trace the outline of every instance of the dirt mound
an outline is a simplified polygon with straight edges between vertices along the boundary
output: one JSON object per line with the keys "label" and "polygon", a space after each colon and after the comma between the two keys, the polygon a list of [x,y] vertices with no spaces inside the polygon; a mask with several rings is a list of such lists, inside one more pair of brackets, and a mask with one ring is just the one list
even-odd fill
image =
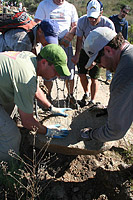
{"label": "dirt mound", "polygon": [[[46,169],[45,172],[45,181],[41,182],[41,186],[45,189],[40,196],[40,199],[59,200],[129,200],[133,199],[132,189],[131,184],[133,169],[131,161],[131,156],[132,150],[130,145],[125,144],[124,148],[120,147],[113,147],[106,151],[95,155],[65,155],[57,153],[52,153],[46,152],[44,156],[45,158],[42,162]],[[77,110],[68,111],[69,116],[65,118],[52,116],[50,114],[40,110],[39,116],[43,123],[48,124],[53,124],[60,123],[64,127],[71,129],[71,134],[79,132],[82,127],[89,126],[93,128],[100,126],[106,122],[107,116],[105,115],[101,117],[96,117],[96,114],[100,111],[96,110],[90,111],[86,106],[84,108]],[[97,101],[102,103],[103,107],[107,105],[109,97],[109,86],[105,84],[103,80],[99,80],[99,89],[97,97]],[[22,149],[22,153],[32,157],[33,153],[33,147],[28,145],[27,134],[24,129],[22,131],[23,139]],[[52,94],[53,99],[56,99],[59,92],[60,100],[59,104],[62,104],[64,101],[64,97],[62,94],[63,87],[63,82],[59,80],[58,85],[59,83],[61,90],[56,90],[59,88],[55,84]],[[81,86],[77,89],[77,99],[81,99],[83,94]],[[131,126],[131,131],[133,130]],[[40,155],[41,158],[42,151]],[[39,152],[41,151],[37,150]]]}

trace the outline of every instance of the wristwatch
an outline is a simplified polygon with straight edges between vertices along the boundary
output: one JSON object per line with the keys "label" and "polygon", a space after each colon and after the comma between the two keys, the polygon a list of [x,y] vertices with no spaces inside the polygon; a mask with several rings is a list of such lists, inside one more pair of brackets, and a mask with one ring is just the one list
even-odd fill
{"label": "wristwatch", "polygon": [[88,127],[90,128],[85,128],[81,129],[80,134],[82,139],[88,141],[92,140],[90,136],[91,131],[92,133],[92,128]]}

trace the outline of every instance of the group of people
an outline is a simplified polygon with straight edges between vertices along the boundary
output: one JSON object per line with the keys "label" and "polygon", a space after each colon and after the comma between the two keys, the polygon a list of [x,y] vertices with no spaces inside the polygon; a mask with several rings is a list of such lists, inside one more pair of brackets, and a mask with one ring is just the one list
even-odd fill
{"label": "group of people", "polygon": [[[87,14],[78,19],[78,15],[75,6],[65,0],[43,0],[39,5],[35,14],[35,25],[30,33],[21,28],[13,29],[8,30],[5,34],[0,35],[0,89],[0,160],[9,160],[8,149],[14,149],[18,154],[21,139],[21,135],[13,119],[15,113],[18,110],[23,126],[30,130],[34,127],[37,127],[39,133],[48,137],[59,138],[65,138],[69,133],[67,129],[60,129],[54,125],[51,127],[47,127],[39,123],[33,116],[33,108],[34,98],[50,111],[54,114],[64,116],[68,115],[64,112],[70,108],[58,108],[52,105],[38,85],[38,76],[42,76],[44,83],[48,89],[48,96],[51,95],[53,80],[59,77],[65,80],[68,93],[67,99],[74,107],[76,101],[73,95],[75,69],[75,65],[77,65],[80,79],[84,92],[82,99],[78,102],[81,107],[95,104],[95,99],[98,88],[98,79],[101,67],[105,68],[111,72],[115,73],[110,88],[110,98],[108,106],[108,118],[107,122],[104,126],[95,129],[87,128],[81,130],[81,138],[84,140],[98,140],[103,142],[120,139],[124,136],[131,125],[133,120],[133,56],[133,46],[126,41],[123,32],[129,28],[125,18],[131,8],[127,6],[122,7],[120,14],[109,18],[102,16],[103,12],[103,4],[98,0],[90,0],[87,4]],[[75,56],[73,52],[71,41],[75,34],[77,36]],[[37,43],[41,43],[42,47],[39,53],[36,52]],[[91,81],[90,92],[89,91],[87,75],[88,71]],[[91,98],[89,94],[91,93]]]}

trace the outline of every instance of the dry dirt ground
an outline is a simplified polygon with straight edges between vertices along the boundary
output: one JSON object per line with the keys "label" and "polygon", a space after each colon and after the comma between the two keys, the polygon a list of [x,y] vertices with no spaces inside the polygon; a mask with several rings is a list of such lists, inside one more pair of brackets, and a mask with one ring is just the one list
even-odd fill
{"label": "dry dirt ground", "polygon": [[[60,200],[128,200],[133,199],[133,193],[131,183],[133,168],[131,164],[130,156],[131,152],[127,146],[128,152],[121,148],[112,148],[111,150],[101,153],[97,155],[81,155],[73,156],[54,153],[50,153],[46,152],[46,157],[49,158],[49,163],[47,168],[46,179],[47,179],[46,184],[50,183],[45,189],[41,196],[40,194],[40,199],[53,200],[59,199]],[[107,117],[106,115],[101,117],[95,118],[97,112],[89,111],[90,110],[86,107],[83,108],[76,109],[68,112],[69,116],[67,118],[61,117],[49,117],[45,119],[43,123],[50,124],[61,123],[65,127],[69,128],[70,123],[74,124],[70,127],[75,131],[81,130],[79,129],[88,125],[87,118],[88,112],[92,112],[92,116],[94,116],[94,120],[93,125],[96,119],[99,126],[106,122]],[[104,83],[104,79],[101,77],[99,80],[99,88],[97,98],[96,97],[97,102],[101,102],[103,106],[107,105],[109,97],[109,86]],[[61,106],[65,106],[64,96],[64,93],[66,96],[66,88],[63,95],[64,86],[64,82],[59,80],[58,81],[58,85],[54,83],[54,86],[52,92],[52,98],[57,100],[60,99],[59,104]],[[81,87],[80,82],[76,74],[75,81],[75,90],[74,94],[77,100],[82,99],[83,91]],[[40,111],[40,117],[44,115]],[[71,118],[71,114],[73,114],[74,118]],[[130,157],[128,160],[128,156]],[[52,102],[55,103],[56,101]]]}
{"label": "dry dirt ground", "polygon": [[[116,148],[114,147],[109,150],[99,154],[95,155],[65,155],[56,153],[52,153],[47,151],[44,154],[44,150],[35,149],[31,144],[30,147],[27,138],[28,131],[23,128],[21,128],[23,138],[21,148],[21,154],[24,159],[30,164],[32,164],[34,152],[38,155],[37,160],[41,160],[39,165],[40,169],[45,169],[43,172],[43,178],[39,181],[38,185],[44,189],[42,193],[35,199],[48,200],[133,200],[132,181],[133,167],[132,165],[131,158],[132,148],[131,150],[127,144],[127,148],[126,152],[123,148]],[[69,116],[67,118],[61,117],[54,117],[44,111],[39,111],[40,121],[46,122],[46,124],[59,123],[68,128],[72,122],[73,123],[72,128],[75,131],[80,131],[80,127],[85,127],[88,125],[87,118],[88,112],[91,112],[94,119],[93,125],[95,125],[95,120],[99,122],[99,126],[105,123],[107,116],[96,117],[97,112],[89,111],[88,107],[76,109],[68,112]],[[97,98],[96,100],[106,107],[109,97],[109,86],[104,83],[103,76],[99,80],[99,88]],[[59,103],[61,106],[65,103],[63,93],[64,84],[63,81],[58,80],[58,87],[54,82],[54,86],[52,92],[52,98],[58,100],[58,94],[60,101]],[[81,87],[79,79],[78,80],[76,75],[75,82],[76,87],[74,94],[77,99],[81,99],[83,95],[83,91]],[[9,195],[7,199],[16,199],[18,198],[13,198]],[[28,155],[30,159],[26,159]],[[66,94],[66,88],[65,90],[65,96]],[[52,102],[56,104],[56,101]],[[25,197],[24,199],[29,199]],[[73,115],[73,118],[70,116]],[[3,196],[3,200],[5,199]],[[40,156],[45,155],[42,157]]]}

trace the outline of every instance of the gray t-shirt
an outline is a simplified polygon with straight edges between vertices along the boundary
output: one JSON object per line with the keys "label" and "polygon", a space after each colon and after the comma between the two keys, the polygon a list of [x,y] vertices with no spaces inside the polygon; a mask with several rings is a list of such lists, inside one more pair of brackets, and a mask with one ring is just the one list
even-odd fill
{"label": "gray t-shirt", "polygon": [[[24,29],[20,28],[16,28],[18,29],[12,29],[8,31],[3,35],[2,33],[0,36],[0,52],[7,51],[31,51],[33,47],[33,46],[29,37],[27,33]],[[34,40],[34,47],[36,44],[36,28],[37,27],[33,28]]]}
{"label": "gray t-shirt", "polygon": [[120,60],[110,86],[110,98],[108,106],[108,118],[107,123],[103,126],[94,130],[91,135],[92,139],[98,140],[102,142],[117,140],[123,138],[126,133],[130,127],[133,121],[133,45],[130,45],[122,52]]}
{"label": "gray t-shirt", "polygon": [[112,21],[108,18],[104,16],[101,16],[100,21],[97,25],[93,26],[91,25],[87,16],[88,15],[83,15],[85,16],[80,17],[78,21],[77,27],[76,34],[78,37],[83,37],[83,41],[84,41],[90,32],[91,31],[98,27],[108,27],[112,29],[113,30],[115,30],[115,27]]}

